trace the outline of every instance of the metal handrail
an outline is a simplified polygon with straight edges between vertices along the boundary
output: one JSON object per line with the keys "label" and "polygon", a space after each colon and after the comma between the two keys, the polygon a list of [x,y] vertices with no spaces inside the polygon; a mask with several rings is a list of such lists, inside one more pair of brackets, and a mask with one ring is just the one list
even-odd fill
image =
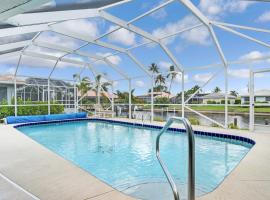
{"label": "metal handrail", "polygon": [[160,139],[163,133],[169,128],[172,123],[176,122],[180,122],[184,124],[188,137],[188,200],[195,200],[195,147],[194,136],[192,127],[190,123],[186,118],[176,117],[171,117],[166,123],[165,125],[157,137],[156,142],[156,155],[159,162],[165,174],[168,181],[173,192],[174,198],[176,200],[180,200],[179,193],[176,184],[167,167],[163,162],[160,157]]}

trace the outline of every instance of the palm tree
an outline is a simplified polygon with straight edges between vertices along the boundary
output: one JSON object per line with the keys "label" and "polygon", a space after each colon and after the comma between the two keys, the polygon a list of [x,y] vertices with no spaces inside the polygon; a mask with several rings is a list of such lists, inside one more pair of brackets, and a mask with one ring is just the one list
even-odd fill
{"label": "palm tree", "polygon": [[157,64],[153,63],[149,66],[149,71],[151,71],[153,75],[154,74],[158,74],[159,72],[159,66],[158,68]]}
{"label": "palm tree", "polygon": [[160,87],[161,86],[165,85],[165,81],[166,81],[165,77],[161,74],[157,75],[157,76],[155,80],[155,84],[157,85],[157,83]]}
{"label": "palm tree", "polygon": [[230,91],[230,95],[237,97],[238,96],[238,92],[235,91],[235,90],[231,90],[233,91]]}
{"label": "palm tree", "polygon": [[[96,102],[100,102],[97,100],[99,99],[98,94],[98,90],[100,93],[100,91],[102,87],[103,91],[107,92],[108,90],[108,86],[112,85],[111,84],[107,82],[103,82],[103,83],[101,82],[102,76],[103,75],[99,74],[95,77],[95,83],[96,81],[95,87],[93,89],[94,93],[95,91],[96,97]],[[100,94],[104,95],[103,93]]]}
{"label": "palm tree", "polygon": [[77,85],[79,92],[80,90],[81,96],[84,96],[88,91],[89,90],[91,89],[91,85],[90,81],[91,82],[89,78],[87,77],[82,78],[84,79],[79,78],[80,81],[78,85]]}
{"label": "palm tree", "polygon": [[169,88],[168,99],[170,94],[171,92],[171,88],[173,80],[176,78],[177,74],[177,72],[175,72],[175,68],[172,64],[169,69],[169,74],[168,72],[167,78],[170,78],[170,83]]}
{"label": "palm tree", "polygon": [[213,91],[214,93],[218,93],[222,91],[221,90],[219,87],[215,87]]}
{"label": "palm tree", "polygon": [[[118,97],[118,99],[123,101],[123,103],[125,103],[129,101],[129,92],[121,92],[119,89],[118,91],[117,89],[116,94]],[[135,102],[136,98],[134,94],[135,90],[136,89],[132,89],[131,92],[131,98],[132,102]]]}

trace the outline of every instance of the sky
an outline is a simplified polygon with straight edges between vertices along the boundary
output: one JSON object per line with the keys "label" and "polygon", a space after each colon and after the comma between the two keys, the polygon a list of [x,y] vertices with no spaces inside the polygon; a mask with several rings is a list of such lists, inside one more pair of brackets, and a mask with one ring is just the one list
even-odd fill
{"label": "sky", "polygon": [[[193,68],[221,62],[220,57],[206,27],[202,26],[163,40],[164,43],[174,55],[185,71],[185,88],[189,89],[195,85],[204,85],[212,75],[217,73],[219,74],[203,88],[203,92],[211,92],[216,85],[224,91],[224,69],[219,67],[209,69],[191,70]],[[206,16],[211,20],[261,28],[270,29],[270,3],[232,0],[193,0],[194,5]],[[200,23],[192,13],[179,2],[175,1],[164,8],[146,17],[135,22],[134,25],[159,38],[167,34],[173,33]],[[270,55],[270,49],[261,45],[242,38],[224,30],[214,26],[214,30],[227,60],[232,61],[253,58]],[[68,31],[77,32],[88,37],[95,38],[117,27],[116,25],[101,18],[90,18],[70,21],[56,24]],[[103,74],[109,80],[115,80],[114,85],[115,90],[128,90],[128,83],[119,73],[102,62],[89,59],[72,54],[66,55],[62,52],[54,51],[49,49],[31,46],[25,50],[40,52],[52,55],[61,56],[85,61],[92,62],[96,72]],[[124,54],[109,57],[110,61],[124,71],[129,77],[138,77],[131,81],[136,94],[146,94],[152,83],[143,70],[142,70]],[[131,53],[147,68],[152,63],[156,63],[162,73],[167,74],[169,67],[173,63],[159,45],[151,44],[131,50]],[[229,90],[236,90],[239,94],[247,93],[249,72],[250,68],[257,69],[269,67],[270,60],[244,64],[230,65],[228,70],[229,78]],[[164,0],[133,0],[133,1],[105,10],[111,14],[122,19],[128,21],[166,1]],[[23,56],[18,72],[18,76],[29,76],[48,77],[55,63],[54,62]],[[147,41],[148,40],[125,29],[121,29],[101,39],[101,41],[127,48]],[[59,63],[53,73],[51,78],[71,80],[74,73],[81,73],[81,77],[88,77],[93,80],[94,76],[88,68],[63,63]],[[84,42],[51,32],[43,32],[36,41],[45,41],[61,45],[73,49],[80,47]],[[18,60],[18,56],[0,60],[1,74],[13,74]],[[90,44],[81,49],[81,51],[102,56],[106,56],[115,53],[115,51]],[[268,89],[270,85],[270,73],[255,75],[255,89]],[[269,34],[243,30],[233,29],[239,32],[253,37],[270,44]],[[172,94],[181,92],[181,78],[179,74],[172,84]],[[50,5],[56,5],[70,3],[75,1],[57,0]],[[4,41],[23,39],[27,36],[17,36],[12,38],[5,38]],[[168,88],[171,81],[167,81]]]}

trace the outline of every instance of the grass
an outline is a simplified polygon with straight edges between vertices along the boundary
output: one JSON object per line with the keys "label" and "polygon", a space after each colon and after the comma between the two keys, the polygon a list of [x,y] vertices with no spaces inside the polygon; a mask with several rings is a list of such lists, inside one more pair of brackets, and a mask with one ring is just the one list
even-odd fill
{"label": "grass", "polygon": [[[224,111],[225,109],[225,107],[224,106],[206,105],[208,106],[191,106],[192,109],[199,111]],[[244,113],[248,113],[249,111],[249,107],[233,106],[228,106],[228,110],[229,112]],[[255,107],[255,113],[270,113],[270,107]]]}
{"label": "grass", "polygon": [[[217,105],[202,105],[204,106],[197,105],[193,105],[189,107],[197,111],[218,111],[222,112],[225,110],[225,106]],[[229,112],[242,113],[249,113],[249,106],[232,106],[228,105],[228,110]],[[270,113],[270,107],[268,106],[260,106],[256,107],[255,108],[255,113]],[[171,105],[167,107],[162,110],[166,111],[168,109],[169,111],[173,111],[174,109],[179,110],[181,110],[181,106],[177,105]],[[149,105],[145,106],[144,105],[144,109],[151,109],[151,106]],[[162,109],[163,108],[157,108],[155,105],[155,110],[160,109]]]}

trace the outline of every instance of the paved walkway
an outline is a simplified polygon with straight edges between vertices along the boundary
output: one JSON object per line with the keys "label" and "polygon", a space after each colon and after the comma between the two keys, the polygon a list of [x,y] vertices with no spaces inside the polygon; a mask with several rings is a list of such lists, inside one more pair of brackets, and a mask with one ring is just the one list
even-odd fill
{"label": "paved walkway", "polygon": [[[73,164],[40,145],[10,126],[0,125],[0,172],[6,177],[22,187],[24,189],[34,195],[43,200],[107,200],[112,199],[127,200],[131,198],[119,192]],[[0,181],[0,200],[17,200],[31,199],[19,189],[9,184],[1,178]]]}

